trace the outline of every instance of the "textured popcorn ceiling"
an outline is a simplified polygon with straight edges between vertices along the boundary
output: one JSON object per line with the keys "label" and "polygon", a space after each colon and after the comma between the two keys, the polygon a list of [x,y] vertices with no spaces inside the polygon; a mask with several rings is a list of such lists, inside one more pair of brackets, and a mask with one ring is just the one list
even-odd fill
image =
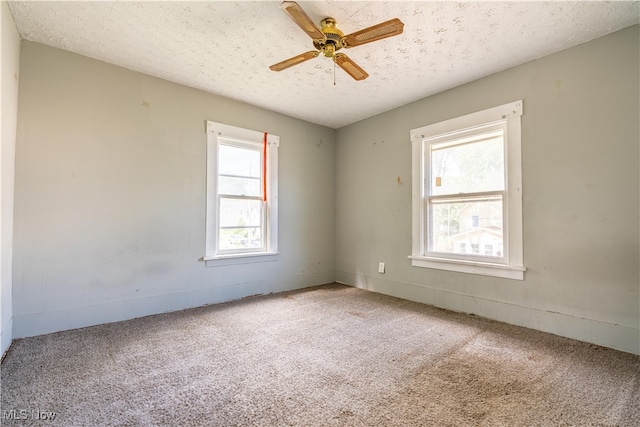
{"label": "textured popcorn ceiling", "polygon": [[597,38],[639,22],[640,2],[490,2],[342,1],[298,2],[315,22],[331,15],[345,34],[396,17],[406,23],[402,35],[350,49],[341,49],[370,74],[368,79],[357,83],[339,68],[334,69],[333,61],[322,56],[281,72],[270,71],[268,66],[312,49],[311,39],[290,20],[275,1],[247,2],[198,1],[194,2],[9,2],[10,8],[22,37],[141,72],[334,128],[338,128],[422,98],[566,48]]}

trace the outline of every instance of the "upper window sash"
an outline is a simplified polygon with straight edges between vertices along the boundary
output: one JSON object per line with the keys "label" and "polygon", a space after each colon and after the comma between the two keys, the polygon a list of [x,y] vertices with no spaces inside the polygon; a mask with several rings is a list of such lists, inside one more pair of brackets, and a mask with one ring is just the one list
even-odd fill
{"label": "upper window sash", "polygon": [[[507,125],[505,120],[474,127],[457,132],[425,138],[422,142],[424,159],[423,168],[424,196],[452,195],[459,196],[464,194],[491,191],[506,191],[508,178],[507,173]],[[482,188],[475,187],[472,191],[461,189],[447,191],[448,183],[446,177],[442,177],[438,180],[437,171],[433,170],[435,152],[447,150],[498,139],[502,139],[502,148],[503,172],[499,183],[496,187],[497,182]]]}
{"label": "upper window sash", "polygon": [[[245,141],[238,141],[227,138],[218,138],[218,155],[217,174],[219,181],[218,196],[228,196],[236,198],[255,198],[262,199],[264,196],[264,189],[263,144],[249,143]],[[225,157],[232,162],[238,159],[239,153],[236,151],[234,160],[234,151],[228,151],[229,148],[243,150],[245,157],[248,151],[253,157],[241,159],[244,161],[248,160],[254,164],[249,164],[248,172],[246,167],[236,169],[224,166],[221,159]],[[247,192],[239,192],[232,184],[235,180],[241,180],[235,184],[242,184],[244,180],[245,187],[241,188]],[[247,188],[246,185],[250,182],[254,183]],[[224,180],[231,182],[226,182],[227,186],[223,185]],[[241,165],[245,166],[246,162]]]}

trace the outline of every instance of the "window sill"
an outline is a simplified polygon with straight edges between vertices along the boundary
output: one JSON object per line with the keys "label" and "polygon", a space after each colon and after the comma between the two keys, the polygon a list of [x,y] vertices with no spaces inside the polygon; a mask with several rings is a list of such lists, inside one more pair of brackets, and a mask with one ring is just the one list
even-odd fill
{"label": "window sill", "polygon": [[458,272],[488,276],[518,280],[524,280],[524,274],[525,268],[521,266],[516,266],[468,261],[448,259],[414,256],[408,256],[412,261],[412,266],[417,267],[437,269]]}
{"label": "window sill", "polygon": [[232,265],[246,264],[268,262],[273,262],[278,260],[279,252],[257,252],[255,253],[231,254],[227,255],[211,256],[206,256],[201,259],[206,262],[206,267],[218,267]]}

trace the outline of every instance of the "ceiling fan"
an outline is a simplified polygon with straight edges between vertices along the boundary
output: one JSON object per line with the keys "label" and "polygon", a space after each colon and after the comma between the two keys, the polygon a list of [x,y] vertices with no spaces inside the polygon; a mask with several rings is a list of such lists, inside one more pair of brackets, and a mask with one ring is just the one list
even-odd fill
{"label": "ceiling fan", "polygon": [[402,34],[404,25],[398,18],[392,19],[345,36],[342,31],[337,28],[335,18],[328,17],[322,20],[319,29],[301,7],[294,1],[283,1],[280,6],[298,26],[313,39],[313,45],[317,50],[304,53],[268,67],[274,71],[281,71],[298,64],[317,57],[321,53],[326,57],[332,58],[335,63],[356,80],[364,80],[370,75],[345,54],[336,52],[342,48],[351,48],[389,37]]}

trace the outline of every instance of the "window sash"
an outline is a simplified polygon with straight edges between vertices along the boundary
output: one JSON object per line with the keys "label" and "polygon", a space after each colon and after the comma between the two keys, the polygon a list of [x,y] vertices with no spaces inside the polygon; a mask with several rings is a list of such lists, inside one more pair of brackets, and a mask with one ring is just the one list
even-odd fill
{"label": "window sash", "polygon": [[[217,160],[218,160],[217,170],[218,194],[244,196],[248,196],[263,197],[264,186],[262,181],[265,180],[263,163],[264,149],[263,145],[254,142],[241,140],[234,138],[223,137],[225,138],[219,138],[217,146],[218,152]],[[260,160],[254,165],[258,168],[257,173],[251,174],[243,174],[241,170],[233,170],[222,166],[223,157],[221,151],[223,147],[229,147],[251,152]],[[257,192],[253,194],[243,194],[223,192],[221,178],[229,178],[238,180],[257,181]],[[257,158],[255,157],[248,160],[253,160]],[[224,173],[226,172],[234,172],[232,173]]]}
{"label": "window sash", "polygon": [[[507,220],[507,195],[506,191],[495,191],[491,192],[484,192],[455,195],[445,195],[427,196],[423,197],[422,214],[424,216],[423,239],[422,237],[421,255],[427,257],[485,262],[503,264],[508,264],[509,259],[508,255]],[[434,219],[433,206],[438,203],[459,203],[459,204],[491,201],[492,200],[499,200],[502,206],[501,215],[502,247],[501,256],[487,256],[482,250],[475,256],[473,252],[464,254],[448,251],[439,251],[434,249],[435,233],[434,229],[437,224]]]}
{"label": "window sash", "polygon": [[[267,203],[260,197],[228,195],[219,194],[218,197],[216,221],[217,223],[216,253],[221,254],[233,254],[244,253],[263,252],[267,250],[267,218],[266,214],[267,210]],[[222,213],[222,201],[225,200],[246,200],[259,202],[260,210],[258,225],[247,224],[243,225],[221,225]],[[231,229],[258,229],[260,237],[260,244],[252,247],[224,248],[222,243],[224,235],[223,230],[229,230]]]}
{"label": "window sash", "polygon": [[472,127],[455,132],[425,138],[422,140],[424,161],[422,168],[425,176],[423,194],[434,195],[436,194],[445,196],[449,195],[462,194],[459,192],[449,192],[443,191],[443,188],[435,186],[436,178],[434,169],[434,152],[457,147],[462,147],[474,144],[491,141],[500,136],[502,137],[502,151],[503,171],[501,185],[497,187],[481,189],[484,191],[503,191],[508,188],[507,161],[507,125],[505,120],[500,120],[494,122]]}

